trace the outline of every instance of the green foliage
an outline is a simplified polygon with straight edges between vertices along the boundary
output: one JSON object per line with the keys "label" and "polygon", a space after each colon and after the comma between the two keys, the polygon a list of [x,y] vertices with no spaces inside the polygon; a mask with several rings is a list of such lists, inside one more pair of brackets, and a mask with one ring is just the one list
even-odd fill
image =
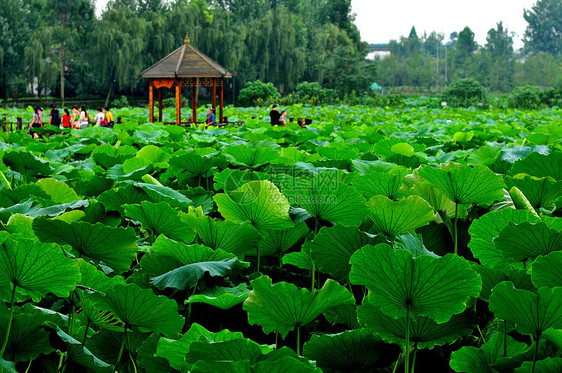
{"label": "green foliage", "polygon": [[472,107],[470,106],[481,107],[487,105],[487,96],[481,84],[472,78],[468,78],[466,79],[459,79],[452,82],[444,91],[442,97],[447,103],[449,105],[453,107]]}
{"label": "green foliage", "polygon": [[562,93],[554,88],[542,88],[534,86],[526,86],[522,87],[516,87],[512,92],[510,98],[510,105],[515,108],[531,110],[532,109],[537,109],[541,107],[559,105],[562,99]]}
{"label": "green foliage", "polygon": [[244,88],[240,91],[239,100],[242,105],[251,106],[255,105],[260,106],[269,106],[273,102],[279,98],[279,94],[277,90],[273,84],[269,82],[268,83],[264,83],[259,80],[251,82],[247,82]]}

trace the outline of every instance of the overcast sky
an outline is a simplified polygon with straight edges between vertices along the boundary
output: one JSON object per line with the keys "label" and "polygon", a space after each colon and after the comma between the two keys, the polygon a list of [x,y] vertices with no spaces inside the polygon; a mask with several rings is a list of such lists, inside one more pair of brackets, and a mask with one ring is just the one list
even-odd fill
{"label": "overcast sky", "polygon": [[[515,33],[514,40],[515,48],[519,49],[523,45],[521,40],[527,25],[523,17],[524,9],[531,9],[537,0],[392,0],[352,0],[352,10],[356,15],[356,23],[361,34],[362,39],[370,43],[385,43],[392,39],[398,40],[402,36],[408,36],[411,27],[415,26],[419,36],[423,35],[424,31],[428,33],[435,31],[444,33],[446,40],[452,32],[462,30],[465,26],[469,26],[475,34],[476,41],[481,45],[485,45],[487,32],[496,26],[498,21],[503,21],[508,30]],[[96,0],[96,13],[100,14],[108,0]]]}

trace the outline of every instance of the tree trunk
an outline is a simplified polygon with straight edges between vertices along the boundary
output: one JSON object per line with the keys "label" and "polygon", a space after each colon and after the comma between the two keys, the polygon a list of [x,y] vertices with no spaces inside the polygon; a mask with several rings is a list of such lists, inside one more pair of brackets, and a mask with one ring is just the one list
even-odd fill
{"label": "tree trunk", "polygon": [[107,107],[109,105],[109,101],[111,94],[111,93],[113,89],[113,79],[112,79],[110,84],[106,98],[104,107]]}

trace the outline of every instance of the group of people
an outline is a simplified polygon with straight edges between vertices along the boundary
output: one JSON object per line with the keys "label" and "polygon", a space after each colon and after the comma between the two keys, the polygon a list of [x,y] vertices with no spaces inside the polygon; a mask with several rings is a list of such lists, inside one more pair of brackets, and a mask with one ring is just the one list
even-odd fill
{"label": "group of people", "polygon": [[[109,107],[103,108],[99,106],[93,120],[91,119],[85,106],[81,106],[80,108],[76,105],[72,107],[71,111],[67,108],[64,109],[64,114],[61,115],[59,111],[54,104],[49,105],[50,110],[48,124],[53,126],[57,126],[61,129],[67,128],[74,129],[86,129],[91,122],[94,126],[107,127],[112,128],[114,125],[114,119]],[[29,132],[32,137],[37,138],[41,135],[32,129],[34,128],[43,127],[42,114],[42,108],[38,106],[35,106],[33,116],[29,126]]]}
{"label": "group of people", "polygon": [[287,122],[287,112],[284,110],[280,112],[278,110],[278,105],[274,104],[271,111],[270,112],[271,125],[273,126],[275,125],[286,126]]}

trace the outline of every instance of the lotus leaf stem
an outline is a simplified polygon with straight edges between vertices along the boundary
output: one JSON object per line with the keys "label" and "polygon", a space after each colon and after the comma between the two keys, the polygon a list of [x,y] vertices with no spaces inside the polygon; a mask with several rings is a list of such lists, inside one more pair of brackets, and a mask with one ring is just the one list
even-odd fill
{"label": "lotus leaf stem", "polygon": [[535,348],[533,360],[532,365],[531,373],[534,373],[535,369],[536,362],[538,354],[538,348],[539,346],[540,334],[537,338]]}
{"label": "lotus leaf stem", "polygon": [[503,340],[504,344],[503,349],[504,357],[508,356],[507,355],[507,322],[508,321],[504,320],[504,342]]}
{"label": "lotus leaf stem", "polygon": [[26,367],[25,373],[28,373],[34,359],[31,359],[28,364],[27,369]]}
{"label": "lotus leaf stem", "polygon": [[405,349],[405,373],[410,373],[409,368],[409,358],[410,360],[409,351],[409,330],[410,324],[409,309],[409,305],[407,308],[406,322],[406,326]]}
{"label": "lotus leaf stem", "polygon": [[3,172],[1,170],[0,173],[0,179],[4,184],[4,185],[7,189],[12,190],[12,187],[10,183],[7,179]]}
{"label": "lotus leaf stem", "polygon": [[138,372],[136,364],[130,352],[129,353],[129,357],[132,363],[134,371],[136,373]]}
{"label": "lotus leaf stem", "polygon": [[125,344],[126,332],[127,327],[124,325],[123,335],[121,344],[120,348],[115,365],[115,371],[117,371],[117,368],[121,359]]}
{"label": "lotus leaf stem", "polygon": [[13,284],[13,286],[10,304],[10,313],[8,323],[6,328],[6,332],[2,347],[0,351],[0,357],[3,357],[5,350],[7,346],[10,334],[12,324],[14,309],[15,297],[17,285]]}
{"label": "lotus leaf stem", "polygon": [[301,325],[297,326],[297,334],[296,351],[298,356],[301,356],[300,351],[300,326]]}
{"label": "lotus leaf stem", "polygon": [[457,226],[458,218],[458,203],[455,203],[455,211],[454,230],[454,250],[455,256],[458,252],[458,230]]}
{"label": "lotus leaf stem", "polygon": [[411,373],[414,373],[416,358],[418,349],[414,346],[414,351],[412,359],[411,369]]}

